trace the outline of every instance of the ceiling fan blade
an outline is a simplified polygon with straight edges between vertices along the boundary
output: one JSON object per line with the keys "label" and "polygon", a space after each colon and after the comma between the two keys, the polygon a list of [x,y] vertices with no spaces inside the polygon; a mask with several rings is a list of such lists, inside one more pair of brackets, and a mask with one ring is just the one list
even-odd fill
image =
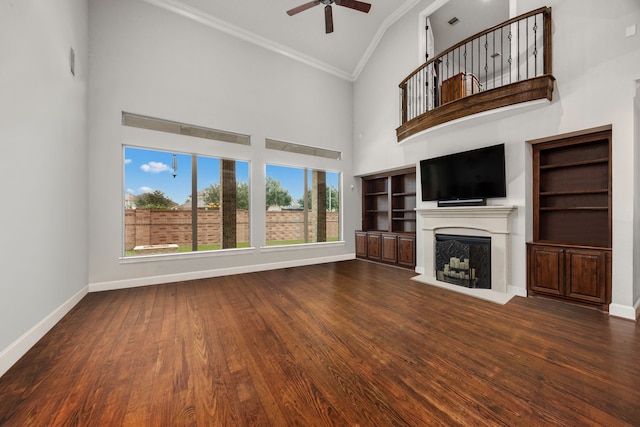
{"label": "ceiling fan blade", "polygon": [[326,5],[325,8],[325,24],[326,34],[332,33],[333,31],[333,26],[332,9],[330,5]]}
{"label": "ceiling fan blade", "polygon": [[292,16],[303,11],[304,11],[321,3],[321,1],[319,0],[314,0],[291,9],[287,11],[288,16]]}
{"label": "ceiling fan blade", "polygon": [[335,0],[335,4],[362,12],[366,13],[370,12],[371,4],[355,0]]}

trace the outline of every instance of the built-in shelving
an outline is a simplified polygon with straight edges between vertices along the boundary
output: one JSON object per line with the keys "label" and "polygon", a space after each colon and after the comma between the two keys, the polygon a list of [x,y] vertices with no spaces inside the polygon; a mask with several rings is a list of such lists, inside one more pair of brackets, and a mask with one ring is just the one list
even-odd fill
{"label": "built-in shelving", "polygon": [[533,152],[533,241],[528,243],[527,251],[528,273],[528,290],[530,295],[544,295],[594,305],[606,311],[611,300],[611,241],[612,237],[611,160],[611,126],[531,141]]}
{"label": "built-in shelving", "polygon": [[362,214],[362,230],[356,233],[356,252],[359,257],[411,267],[415,267],[416,199],[416,174],[415,167],[368,176],[362,178],[363,207]]}

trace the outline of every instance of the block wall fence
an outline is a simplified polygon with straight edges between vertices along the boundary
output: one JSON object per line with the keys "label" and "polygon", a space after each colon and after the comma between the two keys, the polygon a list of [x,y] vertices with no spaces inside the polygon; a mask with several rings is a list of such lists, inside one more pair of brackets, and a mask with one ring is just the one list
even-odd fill
{"label": "block wall fence", "polygon": [[[134,246],[149,245],[176,244],[180,246],[192,246],[191,223],[191,210],[170,210],[126,209],[125,214],[125,250],[133,250]],[[267,211],[266,216],[266,241],[295,240],[304,240],[304,211]],[[221,244],[221,210],[198,210],[198,245]],[[245,210],[236,210],[237,243],[249,242],[249,212]],[[326,230],[327,240],[336,240],[339,236],[339,212],[327,212],[326,223]],[[312,225],[312,216],[309,212],[308,219],[309,229]]]}

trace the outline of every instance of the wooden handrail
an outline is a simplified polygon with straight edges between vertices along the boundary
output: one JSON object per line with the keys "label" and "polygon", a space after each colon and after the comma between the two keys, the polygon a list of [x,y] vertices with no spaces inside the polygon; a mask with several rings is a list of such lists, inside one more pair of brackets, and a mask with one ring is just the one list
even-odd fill
{"label": "wooden handrail", "polygon": [[[474,114],[520,103],[544,99],[551,101],[555,78],[552,74],[552,23],[550,7],[543,7],[520,15],[466,38],[418,67],[400,83],[400,127],[395,130],[399,141],[431,127]],[[503,42],[507,44],[509,55],[506,64],[503,59],[495,60],[503,51]],[[489,61],[489,39],[492,43],[493,50]],[[477,50],[478,57],[476,61],[474,54]]]}
{"label": "wooden handrail", "polygon": [[551,23],[551,7],[542,7],[535,10],[531,11],[510,19],[502,23],[489,28],[469,37],[449,48],[430,60],[418,67],[407,76],[399,85],[400,89],[404,87],[409,80],[421,70],[450,53],[470,42],[497,30],[522,20],[539,14],[543,14],[545,18],[544,23],[544,36],[545,44],[544,48],[545,55],[544,60],[545,74],[551,74],[551,42],[550,44],[552,24]]}

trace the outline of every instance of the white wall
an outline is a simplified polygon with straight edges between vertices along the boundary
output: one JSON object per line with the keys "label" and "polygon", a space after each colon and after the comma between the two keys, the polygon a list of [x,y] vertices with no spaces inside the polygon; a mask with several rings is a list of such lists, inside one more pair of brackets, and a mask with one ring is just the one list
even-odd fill
{"label": "white wall", "polygon": [[[519,207],[512,224],[512,274],[511,285],[524,291],[526,287],[525,242],[531,239],[530,196],[531,177],[530,166],[530,149],[524,141],[609,124],[613,125],[613,300],[611,313],[632,318],[635,299],[633,292],[633,239],[630,232],[637,216],[631,196],[636,190],[633,179],[634,167],[633,100],[635,93],[635,80],[640,77],[640,35],[625,39],[625,27],[640,22],[640,4],[635,0],[617,0],[613,2],[601,2],[597,0],[517,0],[518,15],[545,5],[553,7],[553,74],[557,79],[552,102],[495,114],[484,115],[427,132],[400,144],[396,142],[394,129],[399,125],[397,84],[417,66],[415,46],[419,38],[416,22],[419,12],[425,9],[432,1],[423,1],[388,30],[378,48],[354,85],[354,173],[364,174],[406,165],[427,158],[502,142],[506,143],[507,159],[508,198],[492,201],[496,204],[510,204]],[[419,233],[418,269],[424,265]],[[419,203],[419,207],[429,207],[430,203]]]}
{"label": "white wall", "polygon": [[[638,311],[640,303],[640,221],[634,220],[634,238],[633,245],[634,251],[633,255],[634,265],[634,285],[633,298],[635,302],[636,313]],[[634,136],[635,140],[634,147],[640,146],[640,80],[636,80],[636,93],[634,101]],[[634,193],[634,205],[635,219],[640,213],[640,195],[637,189]],[[635,167],[634,180],[635,188],[640,188],[640,170]],[[640,150],[635,150],[634,155],[634,161],[636,165],[640,164]]]}
{"label": "white wall", "polygon": [[[0,247],[0,376],[71,307],[86,293],[87,281],[87,124],[86,105],[87,83],[88,8],[86,0],[0,0],[0,143],[2,208],[0,214],[3,241]],[[76,76],[70,74],[69,59],[71,46],[75,50]]]}
{"label": "white wall", "polygon": [[[138,0],[92,0],[90,4],[91,78],[89,89],[90,145],[90,245],[89,280],[91,289],[103,289],[254,270],[286,265],[294,265],[340,257],[353,257],[355,252],[353,232],[359,219],[357,199],[352,197],[350,187],[354,182],[352,170],[352,87],[351,83],[243,41],[204,25]],[[123,212],[122,147],[123,143],[244,159],[251,162],[251,213],[251,232],[253,249],[195,257],[179,257],[164,261],[142,262],[121,261],[123,242]],[[264,178],[266,162],[344,171],[343,203],[345,244],[297,248],[260,248],[265,243]],[[121,111],[140,114],[251,135],[251,147],[122,127]],[[337,161],[266,150],[263,145],[265,137],[342,151],[344,160]]]}

